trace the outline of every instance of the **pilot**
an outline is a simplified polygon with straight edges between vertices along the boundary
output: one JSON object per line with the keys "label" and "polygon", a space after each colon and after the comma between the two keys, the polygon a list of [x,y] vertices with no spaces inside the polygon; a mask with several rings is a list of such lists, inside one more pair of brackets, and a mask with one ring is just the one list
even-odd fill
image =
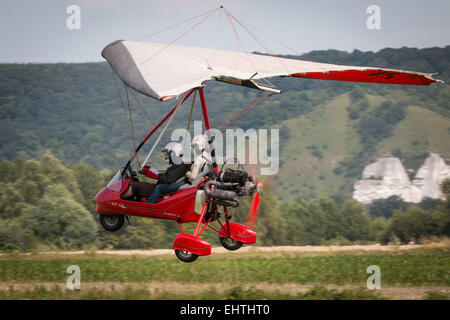
{"label": "pilot", "polygon": [[[162,194],[175,192],[185,183],[185,175],[187,171],[191,169],[191,163],[186,163],[188,164],[182,162],[183,150],[183,145],[177,142],[172,142],[167,144],[163,150],[165,160],[169,160],[170,167],[163,173],[158,174],[157,178],[158,182],[150,197],[148,198],[147,203],[154,203],[160,198]],[[149,169],[144,167],[143,172],[144,174],[148,173]]]}
{"label": "pilot", "polygon": [[[148,203],[155,203],[162,193],[167,193],[177,191],[180,186],[185,183],[184,180],[185,173],[190,169],[191,165],[182,163],[181,159],[183,151],[183,148],[181,144],[176,142],[171,142],[164,147],[163,152],[164,159],[169,161],[170,167],[163,173],[157,173],[148,167],[147,166],[142,169],[142,173],[146,176],[153,179],[157,179],[157,184],[145,182],[133,182],[125,193],[122,194],[121,198],[124,199],[131,198],[134,194],[139,198],[151,198],[147,201],[154,201]],[[154,200],[151,196],[156,193]]]}

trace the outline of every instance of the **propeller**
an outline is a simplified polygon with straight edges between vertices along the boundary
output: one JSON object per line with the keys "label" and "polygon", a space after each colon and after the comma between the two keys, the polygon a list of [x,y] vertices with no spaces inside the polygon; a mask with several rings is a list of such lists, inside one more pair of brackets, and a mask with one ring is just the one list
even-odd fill
{"label": "propeller", "polygon": [[256,186],[256,188],[250,207],[246,225],[251,229],[253,229],[256,223],[256,221],[260,204],[260,192],[261,192],[263,188],[264,182],[260,183],[256,177],[255,175],[254,177],[254,182]]}
{"label": "propeller", "polygon": [[246,224],[250,229],[254,229],[256,222],[259,208],[261,200],[260,193],[263,189],[264,181],[260,182],[257,178],[258,168],[258,164],[250,164],[248,160],[248,152],[246,155],[246,162],[242,165],[248,173],[253,177],[253,181],[256,187],[250,207],[248,215]]}

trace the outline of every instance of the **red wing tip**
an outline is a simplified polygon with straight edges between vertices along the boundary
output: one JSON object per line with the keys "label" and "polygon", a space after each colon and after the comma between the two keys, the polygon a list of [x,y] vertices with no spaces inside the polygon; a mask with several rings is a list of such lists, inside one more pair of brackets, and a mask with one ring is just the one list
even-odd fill
{"label": "red wing tip", "polygon": [[370,69],[360,70],[348,69],[350,70],[345,70],[321,72],[313,72],[295,73],[291,76],[327,80],[361,82],[376,83],[394,84],[407,85],[429,85],[437,81],[437,80],[431,77],[431,75],[401,71],[377,69]]}

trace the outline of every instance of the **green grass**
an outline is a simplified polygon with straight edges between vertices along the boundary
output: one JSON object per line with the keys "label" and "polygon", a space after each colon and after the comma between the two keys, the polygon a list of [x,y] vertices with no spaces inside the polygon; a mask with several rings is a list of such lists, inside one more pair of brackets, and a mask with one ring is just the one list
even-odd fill
{"label": "green grass", "polygon": [[[251,300],[273,299],[289,300],[316,299],[346,300],[385,299],[399,297],[410,297],[408,292],[421,299],[449,299],[448,290],[450,286],[450,247],[436,248],[422,248],[389,252],[377,251],[366,252],[362,251],[300,253],[288,252],[248,252],[220,254],[200,258],[193,263],[188,264],[178,261],[174,255],[154,256],[127,256],[96,254],[92,252],[79,255],[65,255],[57,252],[49,254],[26,254],[14,253],[0,256],[0,299],[176,299],[180,300],[205,299]],[[64,287],[69,275],[65,272],[69,265],[78,265],[81,270],[81,290],[70,291]],[[366,290],[366,282],[369,275],[366,271],[368,266],[375,264],[381,268],[381,290]]]}
{"label": "green grass", "polygon": [[433,285],[450,286],[450,257],[448,249],[436,249],[424,251],[401,253],[393,252],[389,253],[346,255],[312,256],[285,256],[274,255],[242,257],[238,255],[227,255],[225,260],[222,255],[202,257],[190,264],[181,263],[174,256],[158,257],[110,257],[101,255],[93,256],[80,256],[64,258],[58,256],[51,258],[45,256],[26,259],[15,257],[7,257],[0,260],[0,282],[64,282],[67,277],[66,268],[70,265],[79,265],[83,282],[109,282],[134,283],[155,281],[162,282],[193,283],[222,283],[239,284],[264,282],[281,284],[288,283],[321,285],[326,284],[364,284],[368,276],[366,270],[369,265],[379,265],[382,275],[383,285]]}
{"label": "green grass", "polygon": [[[139,300],[143,299],[166,300],[264,300],[363,300],[377,300],[385,298],[376,292],[367,290],[359,289],[330,290],[319,286],[313,288],[304,293],[290,294],[277,291],[269,292],[252,288],[244,290],[241,286],[237,286],[223,292],[218,291],[214,289],[208,289],[198,293],[182,293],[164,292],[152,293],[144,289],[134,289],[128,286],[123,290],[115,290],[107,291],[98,289],[80,290],[62,290],[58,287],[48,288],[38,286],[34,288],[26,291],[19,291],[11,289],[0,291],[0,300],[33,299],[45,300],[56,299],[71,299],[100,300]],[[435,297],[443,298],[442,294],[434,293],[431,299]]]}
{"label": "green grass", "polygon": [[426,300],[450,300],[450,295],[444,293],[432,291],[428,291],[425,297]]}

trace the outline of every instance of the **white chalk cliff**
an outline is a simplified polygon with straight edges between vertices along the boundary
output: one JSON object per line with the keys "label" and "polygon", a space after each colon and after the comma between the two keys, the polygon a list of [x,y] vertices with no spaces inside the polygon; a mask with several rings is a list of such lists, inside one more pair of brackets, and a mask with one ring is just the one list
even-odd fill
{"label": "white chalk cliff", "polygon": [[354,188],[353,198],[358,201],[367,204],[377,199],[385,199],[395,195],[400,197],[406,202],[418,203],[425,197],[436,199],[445,199],[439,188],[440,183],[445,179],[450,177],[450,167],[446,164],[445,160],[435,153],[431,153],[417,172],[413,181],[411,182],[400,160],[394,157],[380,158],[365,167],[362,175],[362,179],[355,183]]}

